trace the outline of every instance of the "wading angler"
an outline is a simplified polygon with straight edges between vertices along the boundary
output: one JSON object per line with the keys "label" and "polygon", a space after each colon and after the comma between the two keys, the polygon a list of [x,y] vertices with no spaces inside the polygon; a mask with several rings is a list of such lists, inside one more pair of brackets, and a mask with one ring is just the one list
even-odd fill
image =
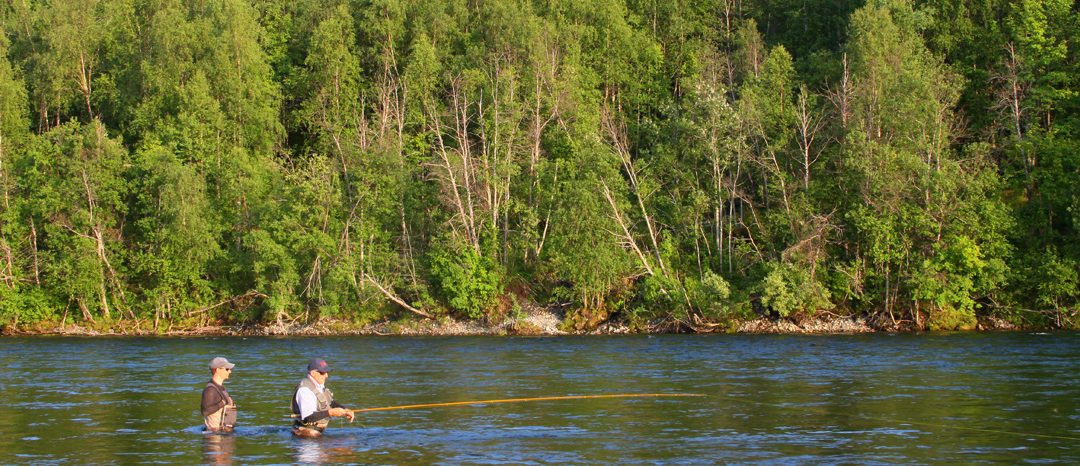
{"label": "wading angler", "polygon": [[314,359],[309,362],[307,369],[307,375],[296,387],[292,401],[292,412],[295,419],[293,433],[301,437],[318,437],[325,431],[331,417],[347,417],[351,423],[354,418],[354,413],[335,401],[332,391],[325,386],[331,370],[326,361],[321,359]]}
{"label": "wading angler", "polygon": [[235,365],[223,357],[215,357],[209,364],[211,379],[206,385],[202,393],[201,410],[204,420],[205,430],[209,432],[231,432],[236,424],[237,414],[235,403],[224,386],[225,381],[229,378]]}

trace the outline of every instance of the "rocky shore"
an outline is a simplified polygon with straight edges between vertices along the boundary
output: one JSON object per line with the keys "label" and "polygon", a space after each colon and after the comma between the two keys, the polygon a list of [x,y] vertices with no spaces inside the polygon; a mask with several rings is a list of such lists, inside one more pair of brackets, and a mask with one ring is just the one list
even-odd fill
{"label": "rocky shore", "polygon": [[[200,327],[155,329],[141,326],[124,326],[103,330],[72,323],[47,325],[13,329],[5,326],[0,333],[6,335],[127,336],[330,336],[353,335],[446,336],[465,335],[494,335],[556,336],[572,334],[581,335],[615,335],[619,334],[691,332],[697,333],[784,334],[856,334],[880,332],[912,332],[920,330],[905,322],[871,321],[865,318],[828,315],[799,320],[760,318],[738,322],[729,326],[708,325],[695,328],[679,328],[656,326],[651,332],[631,328],[626,322],[608,321],[589,331],[567,332],[562,327],[563,318],[556,308],[531,307],[518,315],[492,323],[456,319],[451,317],[421,320],[387,321],[362,325],[340,320],[323,320],[313,323],[276,323],[257,325],[209,325]],[[1019,330],[1007,321],[993,318],[980,318],[977,331]]]}

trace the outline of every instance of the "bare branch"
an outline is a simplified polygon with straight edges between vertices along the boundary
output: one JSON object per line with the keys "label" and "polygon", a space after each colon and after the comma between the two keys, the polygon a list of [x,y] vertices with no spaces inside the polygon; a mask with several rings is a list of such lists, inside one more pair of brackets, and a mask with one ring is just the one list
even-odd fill
{"label": "bare branch", "polygon": [[431,319],[433,316],[425,311],[418,309],[410,305],[391,291],[382,285],[375,279],[367,273],[363,273],[363,278],[377,288],[382,294],[395,303],[409,311],[415,314]]}
{"label": "bare branch", "polygon": [[630,246],[639,258],[643,266],[649,275],[655,275],[653,270],[647,259],[642,251],[636,243],[618,207],[606,182],[601,181],[603,189],[603,194],[611,207],[613,212],[613,217],[622,229],[625,242]]}

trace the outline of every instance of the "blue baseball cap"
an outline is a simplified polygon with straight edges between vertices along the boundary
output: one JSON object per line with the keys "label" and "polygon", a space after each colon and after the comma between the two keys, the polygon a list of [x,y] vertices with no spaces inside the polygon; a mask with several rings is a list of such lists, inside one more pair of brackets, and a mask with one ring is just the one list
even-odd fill
{"label": "blue baseball cap", "polygon": [[316,358],[311,360],[308,365],[307,370],[310,371],[315,370],[321,372],[330,372],[332,368],[330,368],[325,360]]}

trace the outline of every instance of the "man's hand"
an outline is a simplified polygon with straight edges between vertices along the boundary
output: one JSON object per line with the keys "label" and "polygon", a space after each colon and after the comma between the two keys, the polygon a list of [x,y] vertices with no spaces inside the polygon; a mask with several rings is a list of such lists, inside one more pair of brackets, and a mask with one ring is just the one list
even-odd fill
{"label": "man's hand", "polygon": [[351,423],[353,421],[355,416],[353,412],[349,410],[342,408],[331,408],[328,412],[331,417],[347,417]]}

